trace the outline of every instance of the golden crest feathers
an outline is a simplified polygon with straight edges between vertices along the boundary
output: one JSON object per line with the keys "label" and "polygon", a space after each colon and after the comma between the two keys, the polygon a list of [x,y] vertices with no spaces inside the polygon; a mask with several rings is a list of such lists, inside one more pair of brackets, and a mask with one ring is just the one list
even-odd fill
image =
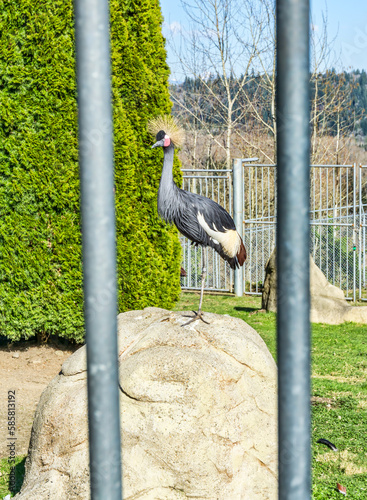
{"label": "golden crest feathers", "polygon": [[175,147],[179,147],[183,144],[185,137],[184,131],[177,120],[170,115],[162,115],[151,119],[148,123],[147,128],[150,133],[155,137],[158,132],[162,130],[169,136]]}

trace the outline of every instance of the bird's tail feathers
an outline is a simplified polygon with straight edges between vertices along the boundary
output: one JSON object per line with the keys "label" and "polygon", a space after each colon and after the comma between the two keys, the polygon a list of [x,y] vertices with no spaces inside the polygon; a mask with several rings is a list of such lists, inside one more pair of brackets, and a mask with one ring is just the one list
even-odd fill
{"label": "bird's tail feathers", "polygon": [[242,239],[239,235],[238,233],[237,233],[239,240],[239,244],[237,252],[235,256],[231,257],[226,254],[225,253],[221,254],[228,263],[229,263],[231,268],[235,270],[236,269],[240,268],[244,263],[247,257],[247,253]]}
{"label": "bird's tail feathers", "polygon": [[239,235],[240,242],[239,248],[235,256],[231,257],[226,253],[221,245],[210,240],[209,245],[216,250],[223,259],[229,263],[230,267],[234,270],[240,268],[244,263],[247,257],[247,253],[242,239]]}
{"label": "bird's tail feathers", "polygon": [[241,240],[240,248],[236,256],[239,266],[242,266],[244,263],[247,257],[247,254],[246,249],[242,240],[242,237]]}

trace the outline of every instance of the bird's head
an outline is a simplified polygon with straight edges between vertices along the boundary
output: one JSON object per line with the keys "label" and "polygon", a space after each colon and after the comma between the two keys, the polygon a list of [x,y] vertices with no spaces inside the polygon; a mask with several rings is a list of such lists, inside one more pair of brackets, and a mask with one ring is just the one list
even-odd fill
{"label": "bird's head", "polygon": [[159,116],[150,120],[148,123],[148,130],[156,139],[156,141],[152,148],[161,147],[166,148],[173,144],[174,147],[178,147],[182,145],[184,141],[184,131],[180,126],[176,119],[169,115]]}
{"label": "bird's head", "polygon": [[152,148],[161,147],[167,147],[171,145],[171,140],[168,134],[165,133],[165,131],[161,130],[156,134],[156,141],[157,141],[152,147]]}

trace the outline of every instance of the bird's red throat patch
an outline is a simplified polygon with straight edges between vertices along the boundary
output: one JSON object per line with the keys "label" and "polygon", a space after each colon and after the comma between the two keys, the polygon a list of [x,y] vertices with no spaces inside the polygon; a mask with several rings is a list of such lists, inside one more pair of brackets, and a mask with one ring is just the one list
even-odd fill
{"label": "bird's red throat patch", "polygon": [[170,145],[171,141],[169,136],[167,135],[165,135],[164,140],[164,147],[168,147]]}

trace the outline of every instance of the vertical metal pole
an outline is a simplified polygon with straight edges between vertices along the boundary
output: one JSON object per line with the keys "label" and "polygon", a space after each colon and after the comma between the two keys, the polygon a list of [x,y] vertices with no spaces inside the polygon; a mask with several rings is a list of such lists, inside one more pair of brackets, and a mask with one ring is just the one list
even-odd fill
{"label": "vertical metal pole", "polygon": [[[236,228],[241,237],[243,237],[243,176],[242,159],[235,159],[233,162],[233,217]],[[236,296],[241,297],[243,296],[243,267],[242,267],[234,271],[234,292]]]}
{"label": "vertical metal pole", "polygon": [[87,347],[88,403],[91,488],[92,500],[121,500],[121,460],[117,341],[117,300],[115,232],[112,123],[109,24],[109,9],[108,0],[75,0],[76,50],[79,121],[79,150],[81,194],[83,262],[86,340]]}
{"label": "vertical metal pole", "polygon": [[359,178],[358,177],[359,185],[359,189],[358,212],[358,236],[359,234],[358,243],[358,262],[359,284],[359,300],[363,299],[362,298],[362,255],[364,256],[364,253],[362,254],[362,209],[363,211],[362,204],[362,181],[361,183],[362,175],[362,166],[360,163],[358,172]]}
{"label": "vertical metal pole", "polygon": [[347,256],[348,256],[346,260],[346,298],[350,298],[349,281],[349,271],[350,273],[349,264],[349,253],[350,249],[349,244],[349,226],[350,222],[349,213],[349,209],[351,208],[349,204],[349,172],[350,168],[348,166],[346,169],[347,176],[346,174],[346,206],[344,210],[345,216],[344,214],[344,219],[345,221],[348,225],[346,231],[346,240]]}
{"label": "vertical metal pole", "polygon": [[277,246],[278,306],[277,323],[278,343],[279,423],[279,499],[284,500],[305,500],[311,498],[310,409],[310,332],[309,311],[310,307],[309,288],[309,246],[310,242],[309,213],[310,142],[309,137],[309,0],[276,0],[277,42],[277,125],[278,135],[277,152],[278,174],[277,190],[278,194]]}
{"label": "vertical metal pole", "polygon": [[356,259],[357,241],[357,237],[356,212],[356,193],[357,185],[356,187],[357,169],[357,165],[355,162],[353,165],[353,302],[356,302]]}

